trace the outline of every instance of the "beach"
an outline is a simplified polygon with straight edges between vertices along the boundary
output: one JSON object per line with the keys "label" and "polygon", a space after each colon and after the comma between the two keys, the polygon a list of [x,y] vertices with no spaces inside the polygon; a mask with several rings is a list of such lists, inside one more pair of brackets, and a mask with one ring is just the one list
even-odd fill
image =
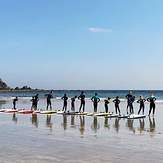
{"label": "beach", "polygon": [[[161,162],[163,161],[163,121],[162,117],[163,113],[162,106],[163,108],[163,103],[159,101],[156,105],[156,115],[153,117],[147,117],[144,119],[138,119],[130,120],[126,119],[110,118],[88,116],[70,115],[59,115],[55,114],[49,115],[44,115],[38,114],[34,115],[30,114],[28,115],[5,113],[0,113],[0,126],[1,130],[0,135],[1,139],[0,140],[0,162],[10,163],[11,162],[19,162],[24,163],[29,162],[33,163],[37,162],[42,163],[52,162],[81,163],[85,163],[93,162],[91,163],[108,162],[129,162]],[[17,104],[18,108],[24,108],[29,109],[31,106],[30,97],[21,97]],[[1,108],[11,108],[12,104],[12,97],[6,95],[0,105]],[[52,99],[53,109],[62,109],[63,102],[59,97]],[[92,103],[88,97],[86,100],[86,111],[91,112],[93,111]],[[42,96],[39,102],[39,109],[46,109],[46,99]],[[120,106],[122,113],[126,113],[126,101],[122,100]],[[103,97],[98,107],[98,111],[104,111]],[[137,113],[140,104],[134,103],[134,109]],[[109,106],[109,111],[114,111],[114,105],[112,102]],[[145,114],[148,115],[149,105],[146,102]],[[80,101],[76,100],[76,108],[78,109]],[[70,108],[70,99],[68,102],[68,108]]]}

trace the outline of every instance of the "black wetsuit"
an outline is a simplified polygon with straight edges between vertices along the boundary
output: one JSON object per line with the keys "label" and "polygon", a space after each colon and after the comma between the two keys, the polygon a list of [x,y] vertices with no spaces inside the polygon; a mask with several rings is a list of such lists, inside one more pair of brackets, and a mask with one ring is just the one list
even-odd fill
{"label": "black wetsuit", "polygon": [[37,95],[35,96],[34,97],[34,102],[33,102],[35,110],[37,110],[38,103],[39,99]]}
{"label": "black wetsuit", "polygon": [[133,104],[133,103],[135,100],[135,96],[134,96],[130,94],[128,94],[127,96],[126,94],[127,102],[127,115],[128,113],[128,106],[130,110],[130,114],[134,113]]}
{"label": "black wetsuit", "polygon": [[115,100],[112,101],[115,103],[115,109],[117,115],[118,111],[120,115],[120,107],[119,109],[120,100],[119,99],[115,99]]}
{"label": "black wetsuit", "polygon": [[147,100],[144,99],[140,99],[136,102],[140,104],[140,108],[138,112],[138,115],[142,109],[143,113],[144,115],[144,110],[145,106],[144,102]]}
{"label": "black wetsuit", "polygon": [[65,111],[66,113],[67,109],[67,103],[68,97],[66,96],[64,96],[60,99],[63,99],[64,103],[63,104],[63,111]]}
{"label": "black wetsuit", "polygon": [[104,101],[105,105],[104,103],[105,108],[105,112],[108,113],[108,108],[109,100],[105,99]]}
{"label": "black wetsuit", "polygon": [[85,96],[86,95],[82,94],[77,98],[81,100],[80,109],[79,107],[79,112],[81,112],[82,107],[83,109],[83,113],[85,110]]}
{"label": "black wetsuit", "polygon": [[49,105],[51,110],[52,109],[51,100],[51,98],[53,98],[52,94],[48,94],[47,97],[47,110],[48,110]]}
{"label": "black wetsuit", "polygon": [[13,100],[13,109],[16,109],[16,103],[18,100],[19,99],[15,98]]}
{"label": "black wetsuit", "polygon": [[74,111],[75,111],[75,97],[71,98],[71,110]]}
{"label": "black wetsuit", "polygon": [[97,96],[94,96],[90,99],[93,101],[94,111],[95,112],[97,112],[98,103],[100,100],[101,99]]}
{"label": "black wetsuit", "polygon": [[155,114],[155,104],[156,98],[154,97],[150,97],[146,100],[151,103],[150,104],[149,116],[153,108],[153,114]]}
{"label": "black wetsuit", "polygon": [[35,101],[34,96],[31,100],[32,103],[31,110],[34,108],[35,108]]}

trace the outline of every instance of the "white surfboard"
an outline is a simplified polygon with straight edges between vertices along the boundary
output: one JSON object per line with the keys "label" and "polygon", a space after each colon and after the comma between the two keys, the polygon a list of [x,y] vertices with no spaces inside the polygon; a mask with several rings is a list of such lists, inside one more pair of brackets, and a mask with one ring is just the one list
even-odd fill
{"label": "white surfboard", "polygon": [[106,116],[114,114],[112,113],[114,112],[107,112],[109,113],[103,112],[98,112],[100,113],[94,112],[92,113],[88,113],[87,116]]}
{"label": "white surfboard", "polygon": [[76,113],[76,115],[87,115],[89,113],[87,112],[80,112]]}
{"label": "white surfboard", "polygon": [[15,109],[14,109],[7,109],[3,112],[8,113],[15,113],[19,111]]}
{"label": "white surfboard", "polygon": [[119,115],[118,118],[128,118],[130,116],[127,114],[121,114],[123,115]]}
{"label": "white surfboard", "polygon": [[145,118],[146,116],[147,115],[142,115],[132,114],[128,116],[128,119],[136,119]]}
{"label": "white surfboard", "polygon": [[56,111],[50,110],[43,110],[45,111],[41,111],[40,114],[52,114],[56,113]]}
{"label": "white surfboard", "polygon": [[104,117],[108,118],[116,118],[120,115],[118,114],[112,114]]}

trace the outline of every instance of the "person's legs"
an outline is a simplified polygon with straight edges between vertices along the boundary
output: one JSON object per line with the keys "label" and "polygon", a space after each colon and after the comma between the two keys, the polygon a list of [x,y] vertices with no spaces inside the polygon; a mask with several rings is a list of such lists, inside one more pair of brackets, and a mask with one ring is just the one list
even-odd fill
{"label": "person's legs", "polygon": [[115,106],[115,111],[117,115],[117,106]]}
{"label": "person's legs", "polygon": [[155,113],[155,103],[153,106],[153,116]]}
{"label": "person's legs", "polygon": [[81,112],[82,105],[82,101],[79,108],[79,112]]}
{"label": "person's legs", "polygon": [[152,105],[150,103],[149,115],[151,114],[152,109]]}
{"label": "person's legs", "polygon": [[120,111],[119,104],[117,107],[119,114],[120,115],[121,114]]}
{"label": "person's legs", "polygon": [[108,113],[108,105],[105,105],[105,112]]}
{"label": "person's legs", "polygon": [[142,106],[143,116],[144,114],[144,110],[145,106]]}
{"label": "person's legs", "polygon": [[83,113],[85,110],[85,102],[83,102]]}
{"label": "person's legs", "polygon": [[140,106],[138,113],[139,115],[142,107]]}

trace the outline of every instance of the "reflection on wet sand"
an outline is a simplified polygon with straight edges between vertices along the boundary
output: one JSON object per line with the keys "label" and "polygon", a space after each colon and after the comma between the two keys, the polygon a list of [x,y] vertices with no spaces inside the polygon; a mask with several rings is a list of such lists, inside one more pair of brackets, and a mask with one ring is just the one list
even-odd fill
{"label": "reflection on wet sand", "polygon": [[[88,118],[88,119],[86,120],[91,121],[93,117],[93,121],[91,125],[92,126],[86,126],[85,118],[86,116],[81,115],[83,116],[70,115],[72,116],[67,115],[63,115],[61,118],[62,123],[61,124],[64,130],[67,130],[69,125],[67,119],[69,117],[71,118],[70,125],[70,127],[76,129],[77,129],[80,131],[80,135],[82,136],[85,134],[86,128],[91,128],[96,134],[100,128],[100,123],[97,122],[99,121],[103,121],[104,125],[103,124],[103,129],[107,128],[108,129],[110,130],[110,128],[113,121],[113,125],[112,125],[116,132],[118,133],[120,128],[121,122],[123,123],[120,118],[110,119],[104,117],[104,119],[96,117],[96,116]],[[131,119],[125,119],[126,125],[127,128],[135,134],[139,134],[142,135],[146,132],[148,132],[152,138],[156,133],[156,128],[155,119],[154,117],[150,117],[147,119],[135,119],[137,120]],[[42,118],[37,114],[32,114],[30,120],[33,126],[34,125],[37,129],[39,125],[39,122],[38,118]],[[52,131],[53,124],[51,121],[52,116],[50,115],[46,115],[46,127],[50,129]],[[12,121],[15,122],[16,125],[18,121],[18,114],[16,113],[12,113]],[[147,120],[146,123],[149,119],[149,125],[147,122],[146,126],[149,126],[149,128],[145,127],[145,120]],[[77,121],[75,121],[76,119],[79,123],[79,127],[77,128],[76,127],[78,126],[74,123]],[[2,114],[3,115],[6,113]],[[135,123],[135,128],[134,126]],[[63,121],[62,119],[63,117]],[[110,121],[110,125],[109,123]]]}
{"label": "reflection on wet sand", "polygon": [[115,120],[114,127],[117,133],[119,132],[119,127],[120,127],[119,123],[120,119],[119,118],[115,118]]}
{"label": "reflection on wet sand", "polygon": [[33,125],[37,128],[38,128],[38,119],[37,114],[32,114],[32,116],[31,121]]}
{"label": "reflection on wet sand", "polygon": [[96,133],[99,128],[100,130],[100,125],[99,125],[97,117],[95,117],[97,116],[93,117],[93,122],[91,126],[92,130]]}
{"label": "reflection on wet sand", "polygon": [[14,122],[17,124],[18,118],[16,117],[16,113],[13,113],[12,120]]}
{"label": "reflection on wet sand", "polygon": [[51,115],[47,115],[46,120],[46,126],[52,131],[53,122],[52,124],[51,122]]}
{"label": "reflection on wet sand", "polygon": [[62,125],[64,130],[68,129],[67,128],[67,115],[63,115],[63,121]]}
{"label": "reflection on wet sand", "polygon": [[155,129],[156,127],[155,122],[155,118],[153,117],[152,119],[149,115],[149,124],[150,130],[149,128],[150,135],[152,138],[155,134]]}
{"label": "reflection on wet sand", "polygon": [[72,128],[76,128],[75,121],[75,115],[71,115],[71,126]]}
{"label": "reflection on wet sand", "polygon": [[143,132],[144,130],[145,132],[145,123],[144,119],[139,119],[139,121],[140,127],[138,129],[141,135]]}
{"label": "reflection on wet sand", "polygon": [[85,128],[85,116],[79,116],[80,122],[79,131],[80,129],[80,133],[83,137],[84,134]]}
{"label": "reflection on wet sand", "polygon": [[110,125],[108,123],[108,119],[110,118],[105,117],[104,122],[104,128],[106,128],[110,129]]}
{"label": "reflection on wet sand", "polygon": [[135,128],[133,127],[134,121],[133,119],[127,119],[127,124],[126,124],[130,131],[133,131],[131,132],[135,133]]}

